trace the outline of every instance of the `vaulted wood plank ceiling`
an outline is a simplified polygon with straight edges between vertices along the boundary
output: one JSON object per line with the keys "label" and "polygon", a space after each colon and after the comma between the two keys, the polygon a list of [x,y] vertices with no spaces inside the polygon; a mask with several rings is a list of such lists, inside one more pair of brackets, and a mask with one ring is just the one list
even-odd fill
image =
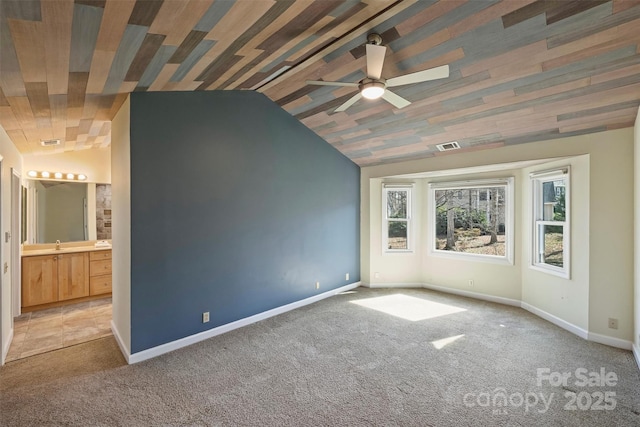
{"label": "vaulted wood plank ceiling", "polygon": [[[0,123],[21,153],[46,153],[104,147],[110,145],[110,121],[130,91],[256,90],[264,93],[359,165],[370,165],[444,154],[435,145],[456,140],[464,152],[632,126],[640,103],[640,0],[407,0],[391,2],[375,0],[322,1],[228,0],[4,0],[0,1]],[[449,78],[394,88],[394,92],[413,103],[399,110],[383,100],[359,101],[344,112],[333,111],[356,92],[354,88],[305,85],[306,79],[357,82],[366,76],[365,43],[370,32],[380,33],[387,50],[382,77],[388,78],[446,64],[450,66]],[[42,147],[40,140],[62,139],[59,147]]]}

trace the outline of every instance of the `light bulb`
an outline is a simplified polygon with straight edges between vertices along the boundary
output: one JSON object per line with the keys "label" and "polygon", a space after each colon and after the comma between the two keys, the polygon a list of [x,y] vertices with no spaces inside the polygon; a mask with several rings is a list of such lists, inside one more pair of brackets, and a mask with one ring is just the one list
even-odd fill
{"label": "light bulb", "polygon": [[383,95],[385,90],[384,87],[378,86],[370,86],[363,88],[361,93],[363,97],[367,98],[368,99],[377,99],[381,97]]}
{"label": "light bulb", "polygon": [[75,175],[71,173],[68,173],[66,176],[67,179],[72,180],[75,178]]}
{"label": "light bulb", "polygon": [[77,178],[79,179],[77,180],[86,180],[87,177],[83,174],[79,174]]}
{"label": "light bulb", "polygon": [[63,175],[62,173],[58,172],[57,171],[54,175],[55,178],[57,179],[61,179]]}
{"label": "light bulb", "polygon": [[37,177],[37,175],[38,175],[36,171],[32,170],[28,172],[28,176],[31,177]]}
{"label": "light bulb", "polygon": [[44,178],[48,178],[50,177],[50,173],[46,171],[42,171],[44,172],[41,172],[41,176]]}

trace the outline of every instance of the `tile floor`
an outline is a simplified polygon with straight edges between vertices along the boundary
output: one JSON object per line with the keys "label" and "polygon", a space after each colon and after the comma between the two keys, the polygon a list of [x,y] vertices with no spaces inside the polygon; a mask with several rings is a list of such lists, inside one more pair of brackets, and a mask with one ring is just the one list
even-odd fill
{"label": "tile floor", "polygon": [[85,302],[33,312],[25,313],[14,319],[14,337],[6,359],[7,362],[104,337],[112,334],[110,324],[112,317],[112,301],[110,297],[102,299]]}

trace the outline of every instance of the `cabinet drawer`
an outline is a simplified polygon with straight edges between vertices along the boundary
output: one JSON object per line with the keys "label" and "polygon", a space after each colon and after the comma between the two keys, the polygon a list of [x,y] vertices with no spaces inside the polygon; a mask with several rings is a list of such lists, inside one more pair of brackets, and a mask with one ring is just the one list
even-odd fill
{"label": "cabinet drawer", "polygon": [[90,252],[90,259],[91,261],[100,260],[111,259],[112,257],[112,251],[110,250],[103,250],[99,251],[94,251]]}
{"label": "cabinet drawer", "polygon": [[112,263],[111,259],[105,260],[90,261],[90,275],[91,277],[100,275],[111,274],[112,268],[111,269]]}
{"label": "cabinet drawer", "polygon": [[90,296],[113,292],[112,291],[112,279],[111,275],[105,275],[101,276],[90,277]]}

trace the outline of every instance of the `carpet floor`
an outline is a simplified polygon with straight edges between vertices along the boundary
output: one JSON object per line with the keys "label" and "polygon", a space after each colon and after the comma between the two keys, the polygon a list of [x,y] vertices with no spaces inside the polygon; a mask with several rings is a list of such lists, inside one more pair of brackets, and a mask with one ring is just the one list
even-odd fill
{"label": "carpet floor", "polygon": [[112,336],[6,364],[0,371],[0,426],[301,426],[640,426],[640,372],[630,352],[586,341],[521,309],[420,289],[357,289],[135,365],[126,365]]}

